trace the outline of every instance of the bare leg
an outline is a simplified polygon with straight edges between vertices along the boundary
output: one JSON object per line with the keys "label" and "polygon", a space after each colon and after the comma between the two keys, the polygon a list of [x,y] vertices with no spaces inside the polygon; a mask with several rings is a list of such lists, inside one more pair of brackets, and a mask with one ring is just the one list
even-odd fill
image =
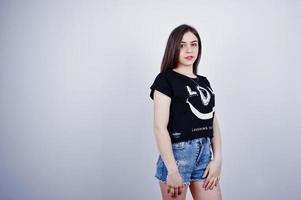
{"label": "bare leg", "polygon": [[188,186],[183,187],[183,189],[181,195],[178,195],[177,198],[172,198],[170,193],[168,193],[168,188],[167,184],[163,183],[159,181],[162,197],[163,200],[184,200],[186,199],[186,195]]}
{"label": "bare leg", "polygon": [[194,200],[222,200],[220,185],[219,183],[216,187],[215,185],[212,190],[208,189],[209,190],[205,190],[202,186],[204,182],[205,181],[192,181],[190,185],[190,190]]}

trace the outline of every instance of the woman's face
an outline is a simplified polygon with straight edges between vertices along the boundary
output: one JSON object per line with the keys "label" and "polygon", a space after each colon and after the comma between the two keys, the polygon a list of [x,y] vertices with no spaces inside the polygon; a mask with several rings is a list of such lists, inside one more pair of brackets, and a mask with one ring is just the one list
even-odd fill
{"label": "woman's face", "polygon": [[190,32],[188,32],[184,34],[181,42],[181,46],[179,56],[178,65],[185,66],[192,66],[195,61],[197,58],[198,53],[199,49],[198,40],[196,36],[192,33]]}

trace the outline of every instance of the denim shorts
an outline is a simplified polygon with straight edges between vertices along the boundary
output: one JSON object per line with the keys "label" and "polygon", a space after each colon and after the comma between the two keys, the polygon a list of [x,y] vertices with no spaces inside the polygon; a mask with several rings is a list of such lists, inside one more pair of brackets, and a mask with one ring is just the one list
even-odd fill
{"label": "denim shorts", "polygon": [[[204,137],[191,140],[175,143],[172,144],[172,148],[173,152],[179,172],[183,179],[184,185],[190,185],[190,182],[195,181],[200,181],[206,179],[206,177],[202,177],[206,168],[209,163],[213,158],[212,146],[211,145],[210,137]],[[159,156],[156,165],[156,171],[155,176],[160,182],[166,183],[168,171],[160,155]]]}

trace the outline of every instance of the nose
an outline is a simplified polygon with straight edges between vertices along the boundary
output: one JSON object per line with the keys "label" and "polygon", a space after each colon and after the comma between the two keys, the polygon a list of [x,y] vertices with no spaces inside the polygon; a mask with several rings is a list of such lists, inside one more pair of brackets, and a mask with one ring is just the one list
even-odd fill
{"label": "nose", "polygon": [[189,52],[193,51],[192,50],[192,48],[189,44],[186,51]]}

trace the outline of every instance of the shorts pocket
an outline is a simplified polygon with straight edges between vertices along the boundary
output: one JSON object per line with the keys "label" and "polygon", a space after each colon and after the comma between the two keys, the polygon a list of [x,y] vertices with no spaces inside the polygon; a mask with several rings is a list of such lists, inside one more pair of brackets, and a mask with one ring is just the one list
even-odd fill
{"label": "shorts pocket", "polygon": [[212,160],[212,155],[213,157],[212,153],[213,155],[212,148],[212,147],[210,143],[207,143],[206,145],[206,149],[205,154],[206,152],[206,157],[209,161]]}
{"label": "shorts pocket", "polygon": [[182,142],[174,143],[173,142],[172,147],[173,149],[180,150],[185,148],[185,141]]}
{"label": "shorts pocket", "polygon": [[211,144],[209,146],[210,153],[209,154],[210,160],[213,160],[213,148]]}

